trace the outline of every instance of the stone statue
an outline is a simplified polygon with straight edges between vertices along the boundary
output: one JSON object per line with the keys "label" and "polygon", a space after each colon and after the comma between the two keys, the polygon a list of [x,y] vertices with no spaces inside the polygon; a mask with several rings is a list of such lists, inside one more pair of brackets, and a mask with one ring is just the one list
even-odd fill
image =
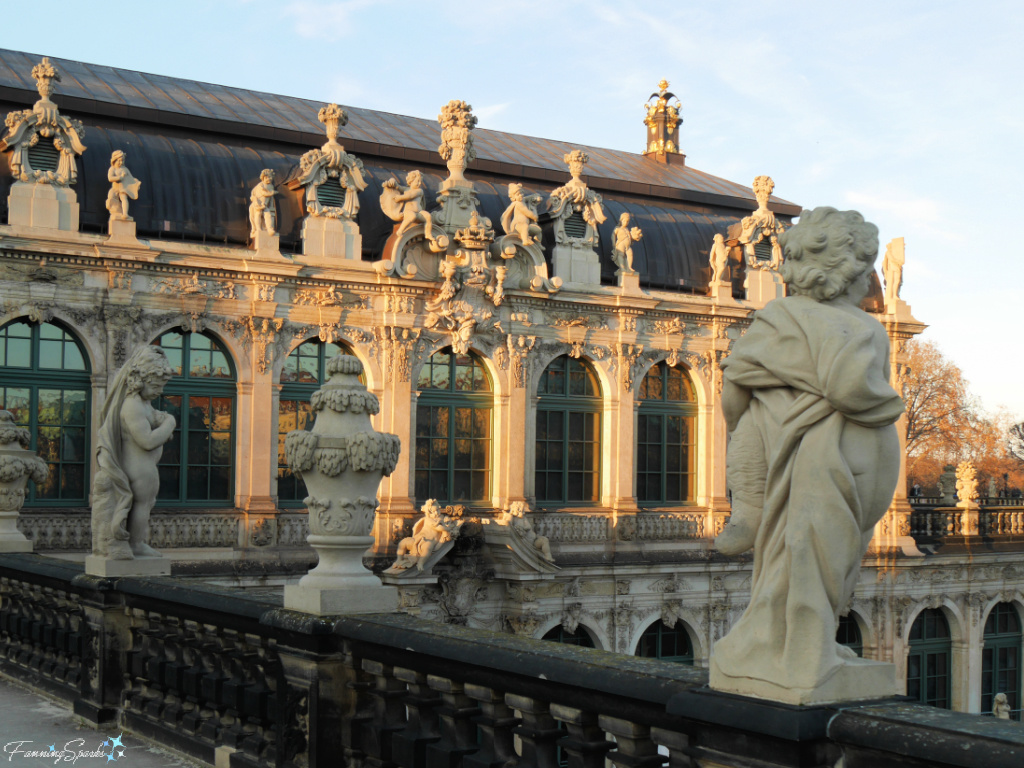
{"label": "stone statue", "polygon": [[1011,710],[1006,693],[997,693],[994,698],[993,703],[992,713],[995,718],[999,719],[1010,720]]}
{"label": "stone statue", "polygon": [[401,235],[422,222],[424,229],[424,238],[431,240],[433,223],[430,214],[425,208],[425,194],[422,173],[416,169],[407,174],[406,181],[407,186],[402,186],[393,178],[387,179],[383,185],[384,190],[381,196],[382,211],[393,220],[400,222],[396,234]]}
{"label": "stone statue", "polygon": [[510,504],[508,509],[500,514],[495,521],[498,525],[507,525],[529,545],[538,551],[545,560],[553,563],[554,559],[550,547],[549,539],[536,533],[526,514],[528,507],[524,501],[515,501]]}
{"label": "stone statue", "polygon": [[630,218],[630,213],[623,213],[620,217],[619,226],[613,230],[613,242],[612,259],[622,272],[629,273],[634,273],[633,264],[633,252],[631,246],[633,242],[638,242],[642,237],[642,230],[638,227],[629,228]]}
{"label": "stone statue", "polygon": [[724,277],[725,271],[728,266],[729,254],[729,250],[725,243],[723,234],[715,234],[713,240],[713,244],[710,250],[709,260],[712,270],[712,277],[711,282],[716,283],[724,281]]}
{"label": "stone statue", "polygon": [[538,222],[537,207],[543,198],[539,195],[524,197],[522,184],[512,183],[508,187],[508,191],[511,202],[504,212],[501,217],[501,224],[504,231],[510,235],[517,235],[525,246],[529,246],[540,240],[542,234]]}
{"label": "stone statue", "polygon": [[[739,242],[743,245],[748,267],[755,269],[764,269],[779,270],[782,262],[782,251],[779,239],[784,230],[782,224],[776,220],[775,214],[768,208],[768,203],[775,186],[774,181],[768,176],[762,175],[755,178],[752,187],[759,207],[750,215],[742,219],[738,237]],[[771,259],[766,261],[756,257],[755,245],[767,239],[771,247]]]}
{"label": "stone statue", "polygon": [[896,238],[887,245],[883,259],[882,270],[885,283],[885,299],[887,303],[893,303],[899,298],[903,280],[903,269],[905,262],[904,238]]}
{"label": "stone statue", "polygon": [[165,443],[170,440],[176,425],[173,415],[153,409],[152,400],[160,395],[168,380],[175,375],[162,348],[146,345],[137,349],[117,375],[102,410],[98,441],[97,460],[99,468],[93,484],[92,500],[93,555],[113,560],[130,560],[136,557],[161,557],[148,543],[150,513],[156,501],[160,480],[157,466]]}
{"label": "stone statue", "polygon": [[956,466],[956,492],[958,500],[957,507],[967,509],[980,507],[978,501],[979,497],[977,471],[973,461],[964,461]]}
{"label": "stone statue", "polygon": [[260,175],[260,182],[252,189],[250,197],[249,218],[251,227],[250,238],[255,239],[259,230],[265,231],[271,236],[276,235],[277,217],[277,210],[274,198],[276,191],[274,185],[274,172],[270,169],[264,169]]}
{"label": "stone statue", "polygon": [[5,410],[0,410],[0,552],[32,552],[33,544],[17,527],[18,514],[25,501],[27,481],[31,479],[37,486],[45,482],[49,475],[49,465],[29,450],[31,434],[28,430],[16,425],[13,414]]}
{"label": "stone statue", "polygon": [[732,517],[715,544],[725,555],[755,549],[750,603],[729,634],[715,645],[711,681],[712,688],[802,704],[896,692],[892,666],[856,658],[835,642],[839,614],[852,596],[862,558],[876,524],[888,508],[898,479],[900,447],[895,424],[905,408],[902,399],[889,384],[889,341],[881,324],[858,307],[867,292],[878,248],[877,228],[852,211],[822,208],[803,212],[798,224],[780,237],[786,253],[781,272],[790,296],[768,302],[724,362],[723,410],[731,437],[727,459],[727,477],[732,493]]}
{"label": "stone statue", "polygon": [[110,220],[133,221],[128,214],[129,206],[128,200],[137,200],[141,182],[134,178],[125,164],[126,154],[121,150],[115,150],[111,157],[111,165],[108,171],[108,180],[112,185],[107,197],[106,206],[110,214]]}
{"label": "stone statue", "polygon": [[442,509],[434,499],[429,499],[422,506],[423,517],[414,524],[413,536],[402,539],[398,546],[396,562],[385,572],[393,574],[414,568],[418,571],[428,570],[450,547],[445,547],[458,538],[462,524],[463,507],[449,507]]}

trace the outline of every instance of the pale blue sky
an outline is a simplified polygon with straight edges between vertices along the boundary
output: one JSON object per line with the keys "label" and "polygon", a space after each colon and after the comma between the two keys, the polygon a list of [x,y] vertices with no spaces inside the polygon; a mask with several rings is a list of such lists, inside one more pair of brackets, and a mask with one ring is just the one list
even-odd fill
{"label": "pale blue sky", "polygon": [[431,118],[453,97],[471,102],[482,127],[634,151],[644,146],[643,103],[663,76],[682,101],[681,147],[693,167],[744,184],[763,172],[775,178],[777,195],[802,205],[856,208],[880,227],[882,243],[902,235],[908,247],[903,297],[929,329],[925,334],[961,366],[987,408],[1005,405],[1024,417],[1024,358],[1021,335],[1024,258],[1015,239],[1024,207],[1024,85],[1024,2],[938,2],[934,1],[750,3],[712,0],[632,3],[517,0],[408,2],[292,0],[223,0],[168,3],[86,2],[41,24],[31,3],[9,8],[0,35],[2,47]]}

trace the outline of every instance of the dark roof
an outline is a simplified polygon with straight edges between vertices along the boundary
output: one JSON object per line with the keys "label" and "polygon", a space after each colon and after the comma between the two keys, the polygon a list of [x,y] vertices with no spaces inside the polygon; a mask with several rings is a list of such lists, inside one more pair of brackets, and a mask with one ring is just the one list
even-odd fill
{"label": "dark roof", "polygon": [[[280,186],[294,171],[302,153],[325,142],[323,127],[316,116],[323,103],[52,58],[62,77],[54,99],[64,113],[83,119],[86,128],[77,189],[83,231],[104,231],[108,216],[105,206],[109,160],[113,148],[125,149],[131,171],[143,184],[139,200],[130,207],[140,235],[245,244],[248,234],[247,210],[250,192],[263,168],[274,168],[281,194],[278,200],[283,250],[298,250],[302,211],[300,195]],[[622,212],[630,212],[645,236],[634,248],[634,263],[645,286],[704,290],[708,277],[707,258],[713,235],[726,229],[757,206],[751,189],[676,163],[667,164],[625,151],[581,147],[591,156],[583,178],[604,196],[609,220],[600,227],[602,276],[611,283],[615,269],[610,257],[611,232]],[[383,181],[417,167],[423,170],[430,200],[447,173],[437,150],[441,129],[435,121],[345,106],[350,118],[340,140],[366,164],[369,186],[360,196],[359,226],[363,236],[364,258],[378,258],[393,223],[382,214],[378,201]],[[475,183],[483,213],[496,224],[508,202],[507,183],[522,180],[529,191],[547,193],[569,179],[562,155],[580,145],[479,129],[474,132],[478,158],[467,173]],[[38,97],[30,71],[42,56],[0,49],[0,114],[32,104]],[[800,208],[773,197],[771,207],[786,220]],[[0,172],[0,210],[4,209],[11,174]]]}

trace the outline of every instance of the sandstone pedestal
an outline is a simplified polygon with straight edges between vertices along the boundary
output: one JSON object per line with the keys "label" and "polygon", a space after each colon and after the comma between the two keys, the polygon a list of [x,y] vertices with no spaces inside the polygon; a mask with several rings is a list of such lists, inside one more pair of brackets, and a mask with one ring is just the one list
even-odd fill
{"label": "sandstone pedestal", "polygon": [[756,270],[748,268],[747,275],[744,285],[746,299],[757,308],[764,307],[768,302],[784,296],[784,287],[780,276],[772,270]]}
{"label": "sandstone pedestal", "polygon": [[636,295],[642,293],[639,284],[639,273],[634,271],[627,271],[620,269],[616,271],[616,273],[622,293]]}
{"label": "sandstone pedestal", "polygon": [[734,677],[723,671],[716,662],[716,657],[712,655],[710,666],[710,685],[712,690],[800,706],[822,705],[845,701],[858,701],[888,698],[902,694],[902,688],[897,678],[895,665],[890,663],[858,658],[846,660],[833,675],[815,688],[784,687],[767,681],[744,677]]}
{"label": "sandstone pedestal", "polygon": [[555,276],[561,278],[563,282],[563,289],[573,290],[592,289],[600,285],[601,279],[599,258],[596,252],[591,249],[575,243],[571,243],[555,245],[552,255],[552,265]]}
{"label": "sandstone pedestal", "polygon": [[76,194],[72,188],[43,183],[23,182],[15,182],[11,187],[8,199],[9,211],[8,224],[13,227],[27,227],[65,231],[79,231],[79,206]]}
{"label": "sandstone pedestal", "polygon": [[724,304],[730,304],[735,303],[732,293],[732,282],[722,280],[710,283],[709,288],[710,296],[715,303]]}
{"label": "sandstone pedestal", "polygon": [[361,250],[362,240],[357,224],[350,219],[307,216],[304,220],[302,231],[303,249],[303,262],[308,265],[330,267],[349,265],[353,263],[361,263]]}
{"label": "sandstone pedestal", "polygon": [[115,243],[138,244],[136,225],[135,220],[115,219],[110,221],[109,230],[109,241]]}
{"label": "sandstone pedestal", "polygon": [[171,560],[161,557],[138,557],[128,560],[116,560],[93,555],[88,555],[85,560],[85,573],[91,575],[105,577],[136,577],[169,576],[171,572]]}
{"label": "sandstone pedestal", "polygon": [[270,234],[264,230],[257,230],[253,245],[254,252],[252,257],[258,260],[277,261],[290,261],[280,253],[280,236]]}
{"label": "sandstone pedestal", "polygon": [[395,612],[398,605],[397,588],[383,585],[380,579],[362,565],[362,554],[375,543],[373,536],[321,536],[310,534],[308,541],[316,550],[320,559],[318,566],[295,585],[286,585],[284,593],[284,605],[286,609],[300,611],[317,615]]}

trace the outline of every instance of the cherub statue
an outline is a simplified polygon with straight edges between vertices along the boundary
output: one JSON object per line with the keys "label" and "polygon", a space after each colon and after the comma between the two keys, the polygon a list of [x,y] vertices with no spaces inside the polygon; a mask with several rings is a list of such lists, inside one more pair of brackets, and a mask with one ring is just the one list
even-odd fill
{"label": "cherub statue", "polygon": [[507,525],[527,542],[531,546],[537,550],[543,558],[549,562],[555,562],[551,551],[549,539],[536,533],[532,525],[526,516],[528,509],[526,502],[520,501],[515,501],[510,504],[508,509],[500,514],[495,521],[500,525]]}
{"label": "cherub statue", "polygon": [[1009,720],[1011,715],[1011,708],[1008,702],[1008,696],[1004,693],[997,693],[994,698],[993,703],[992,713],[995,718],[1000,719]]}
{"label": "cherub statue", "polygon": [[276,192],[274,185],[274,172],[270,169],[264,169],[260,175],[260,182],[252,189],[250,197],[249,218],[251,227],[250,238],[255,239],[257,231],[262,229],[272,236],[276,234],[277,214],[276,203],[274,199]]}
{"label": "cherub statue", "polygon": [[898,479],[900,448],[895,424],[905,409],[900,395],[889,385],[889,340],[881,324],[858,307],[867,293],[878,249],[877,228],[855,212],[821,208],[802,213],[798,224],[779,237],[786,254],[780,270],[790,295],[769,302],[723,362],[722,408],[731,437],[727,454],[727,477],[732,496],[732,517],[714,544],[727,555],[755,548],[750,604],[726,637],[717,642],[712,664],[711,686],[739,693],[756,681],[761,690],[816,692],[837,672],[856,676],[850,657],[834,642],[839,613],[851,598],[862,557],[878,520],[885,514]]}
{"label": "cherub statue", "polygon": [[903,280],[903,272],[905,261],[904,238],[896,238],[887,245],[883,259],[882,268],[883,277],[885,282],[885,300],[890,303],[894,302],[899,298]]}
{"label": "cherub statue", "polygon": [[634,273],[633,264],[633,252],[631,246],[633,242],[638,242],[642,237],[642,230],[638,227],[629,228],[630,218],[630,213],[623,213],[620,217],[619,226],[613,230],[613,244],[612,257],[615,264],[625,273]]}
{"label": "cherub statue", "polygon": [[115,150],[112,154],[110,167],[108,171],[108,180],[112,185],[107,197],[106,206],[109,212],[111,221],[117,220],[130,221],[133,219],[128,214],[129,206],[128,199],[137,200],[141,182],[134,178],[125,164],[126,154],[121,150]]}
{"label": "cherub statue", "polygon": [[442,510],[436,500],[430,498],[422,506],[423,517],[416,522],[413,529],[413,536],[402,539],[398,546],[396,562],[387,571],[392,573],[404,571],[414,567],[420,571],[424,570],[425,563],[442,546],[458,537],[462,523],[460,507],[452,507]]}
{"label": "cherub statue", "polygon": [[538,223],[537,207],[543,198],[539,195],[523,196],[523,184],[511,183],[508,187],[509,196],[511,201],[501,217],[501,225],[507,235],[517,234],[525,247],[532,245],[540,239],[542,233]]}
{"label": "cherub statue", "polygon": [[729,250],[725,243],[723,234],[714,234],[713,244],[710,250],[709,259],[712,270],[712,283],[718,283],[723,281],[726,268],[728,267],[729,254]]}
{"label": "cherub statue", "polygon": [[148,544],[150,514],[156,500],[160,484],[158,465],[164,444],[170,440],[176,425],[174,416],[154,409],[151,401],[161,394],[166,383],[175,373],[169,364],[163,349],[145,344],[137,349],[116,376],[101,413],[101,424],[98,435],[97,461],[99,468],[93,484],[92,530],[94,555],[115,560],[125,560],[140,556],[159,557],[159,553]]}
{"label": "cherub statue", "polygon": [[402,186],[393,178],[388,179],[383,183],[384,191],[381,196],[382,209],[392,220],[400,222],[396,234],[400,235],[422,222],[424,229],[424,237],[429,240],[432,238],[432,221],[431,214],[425,210],[425,194],[422,173],[416,169],[407,174],[406,181],[407,186]]}

